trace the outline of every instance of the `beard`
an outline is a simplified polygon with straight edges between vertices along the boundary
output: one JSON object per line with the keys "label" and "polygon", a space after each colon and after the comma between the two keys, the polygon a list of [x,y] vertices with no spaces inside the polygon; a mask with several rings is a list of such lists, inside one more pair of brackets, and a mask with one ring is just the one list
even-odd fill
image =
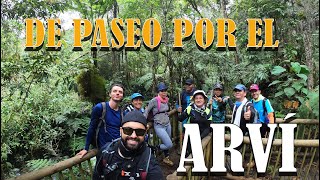
{"label": "beard", "polygon": [[134,151],[140,148],[143,142],[144,141],[141,141],[138,137],[134,138],[132,138],[129,136],[128,136],[124,139],[122,139],[124,145],[126,149],[133,151]]}

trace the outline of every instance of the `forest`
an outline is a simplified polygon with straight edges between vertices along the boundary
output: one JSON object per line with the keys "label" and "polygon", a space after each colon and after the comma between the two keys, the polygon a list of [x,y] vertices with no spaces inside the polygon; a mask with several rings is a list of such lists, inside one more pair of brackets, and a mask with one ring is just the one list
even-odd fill
{"label": "forest", "polygon": [[[195,79],[196,88],[210,92],[214,83],[219,82],[223,83],[225,88],[224,94],[233,98],[233,87],[240,82],[248,87],[253,83],[259,84],[263,95],[271,101],[277,117],[283,117],[290,112],[295,112],[297,118],[312,119],[319,119],[319,0],[311,0],[179,0],[101,0],[97,1],[85,0],[24,0],[1,0],[1,179],[11,177],[50,165],[73,156],[83,148],[93,106],[97,103],[108,100],[108,90],[112,83],[119,82],[125,86],[125,96],[122,106],[130,102],[130,95],[135,92],[139,92],[145,96],[145,104],[156,95],[156,87],[159,82],[165,82],[169,87],[169,97],[173,109],[179,93],[183,88],[184,81],[189,78]],[[123,49],[105,51],[91,50],[91,41],[83,41],[83,51],[73,51],[74,31],[71,20],[81,18],[93,22],[97,19],[103,19],[109,32],[112,19],[117,18],[127,19],[134,18],[140,19],[141,23],[150,18],[155,18],[161,24],[162,36],[159,47],[153,52],[143,46],[138,50]],[[178,51],[173,49],[174,31],[173,19],[186,18],[195,25],[201,18],[206,18],[214,22],[218,18],[232,19],[236,25],[236,47],[232,49],[225,48],[221,49],[213,48],[202,50],[197,47],[195,36],[183,43],[183,50]],[[44,21],[51,18],[61,18],[61,39],[62,47],[60,51],[49,51],[44,47],[36,51],[25,51],[26,35],[25,19],[34,18]],[[252,51],[248,49],[248,18],[274,18],[273,38],[279,40],[279,48],[271,50],[260,49]],[[69,23],[70,29],[63,23]]]}

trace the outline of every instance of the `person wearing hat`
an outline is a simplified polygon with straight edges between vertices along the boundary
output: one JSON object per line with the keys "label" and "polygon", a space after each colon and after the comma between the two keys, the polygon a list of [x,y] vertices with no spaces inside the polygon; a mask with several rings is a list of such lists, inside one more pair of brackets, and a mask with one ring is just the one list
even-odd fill
{"label": "person wearing hat", "polygon": [[[177,110],[182,114],[178,115],[178,120],[180,121],[184,121],[182,120],[187,119],[187,123],[195,123],[199,125],[199,129],[201,133],[200,135],[202,139],[207,136],[210,132],[210,125],[213,121],[212,120],[212,115],[210,109],[206,106],[208,99],[206,93],[202,90],[196,90],[193,94],[192,98],[192,102],[182,113],[181,109]],[[188,142],[187,150],[187,154],[189,154],[191,149],[190,145]]]}
{"label": "person wearing hat", "polygon": [[163,151],[165,156],[163,160],[164,163],[170,166],[172,166],[175,164],[170,160],[169,155],[169,150],[173,145],[171,139],[171,125],[168,112],[169,112],[169,104],[168,106],[169,99],[167,96],[167,91],[168,87],[162,82],[160,82],[157,87],[157,89],[158,95],[152,99],[151,99],[146,108],[144,114],[145,118],[146,116],[147,118],[150,111],[152,112],[154,121],[153,126],[156,134],[161,140],[162,144],[157,145],[157,149]]}
{"label": "person wearing hat", "polygon": [[176,106],[177,111],[180,107],[183,112],[191,102],[191,101],[193,94],[196,90],[194,85],[194,81],[191,79],[187,79],[185,82],[184,86],[184,90],[180,93],[181,104],[181,108],[179,105],[179,103],[177,100],[176,105]]}
{"label": "person wearing hat", "polygon": [[256,111],[253,105],[246,97],[246,92],[247,90],[245,86],[241,84],[237,84],[234,88],[234,96],[236,100],[236,102],[234,104],[233,110],[231,123],[236,125],[239,126],[243,133],[244,136],[248,131],[247,127],[246,126],[247,123],[253,123],[257,117]]}
{"label": "person wearing hat", "polygon": [[250,101],[253,103],[254,107],[257,111],[259,115],[259,118],[257,122],[262,124],[262,126],[260,129],[261,135],[262,137],[266,137],[270,129],[269,128],[267,125],[269,123],[274,123],[275,121],[274,114],[274,110],[271,105],[270,101],[262,95],[258,85],[256,84],[252,84],[250,87],[250,92],[253,99]]}
{"label": "person wearing hat", "polygon": [[163,174],[161,168],[158,163],[151,149],[144,140],[145,135],[147,131],[146,127],[147,125],[147,119],[138,111],[131,111],[124,116],[122,120],[122,126],[120,129],[121,138],[118,139],[112,142],[98,153],[101,153],[100,159],[97,159],[93,179],[145,179],[149,180],[158,179],[163,179]]}
{"label": "person wearing hat", "polygon": [[133,110],[136,110],[142,112],[140,113],[144,113],[144,108],[142,106],[144,97],[139,93],[133,93],[131,96],[131,104],[125,107],[125,110],[123,112],[123,116],[124,116],[129,112]]}
{"label": "person wearing hat", "polygon": [[[176,102],[176,103],[175,107],[178,112],[182,112],[190,105],[193,94],[196,90],[194,83],[195,82],[191,79],[187,79],[184,84],[184,89],[180,94],[180,99],[181,107],[179,103],[179,98]],[[185,129],[183,125],[187,122],[187,119],[184,119],[182,122],[182,138],[185,130]],[[179,150],[178,153],[179,154],[180,154]]]}
{"label": "person wearing hat", "polygon": [[210,99],[208,103],[208,106],[211,106],[211,109],[214,123],[224,123],[226,118],[226,105],[229,104],[230,108],[233,109],[233,103],[229,96],[225,96],[223,95],[223,91],[224,89],[222,84],[220,83],[215,83],[213,87],[213,91],[212,96],[214,97],[210,97]]}

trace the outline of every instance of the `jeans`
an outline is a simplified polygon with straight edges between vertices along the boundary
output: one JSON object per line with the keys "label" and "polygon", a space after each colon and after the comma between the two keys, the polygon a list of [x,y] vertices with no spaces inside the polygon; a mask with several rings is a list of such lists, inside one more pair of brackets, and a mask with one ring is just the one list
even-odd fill
{"label": "jeans", "polygon": [[159,146],[161,150],[166,150],[170,149],[173,145],[171,139],[171,125],[169,122],[167,125],[163,125],[155,123],[154,124],[154,128],[155,132],[157,135],[161,140],[163,144],[160,144]]}

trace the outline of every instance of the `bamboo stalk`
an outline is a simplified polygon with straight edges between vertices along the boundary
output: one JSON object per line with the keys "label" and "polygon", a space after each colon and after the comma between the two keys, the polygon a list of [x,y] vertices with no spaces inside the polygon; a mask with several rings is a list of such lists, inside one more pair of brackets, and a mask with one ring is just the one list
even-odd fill
{"label": "bamboo stalk", "polygon": [[84,171],[81,164],[82,163],[78,164],[80,172],[81,178],[81,179],[85,180],[84,173]]}
{"label": "bamboo stalk", "polygon": [[93,170],[92,165],[90,160],[91,159],[87,160],[90,172],[90,176],[93,177]]}
{"label": "bamboo stalk", "polygon": [[313,163],[313,162],[316,152],[316,150],[318,149],[314,148],[313,154],[310,161],[306,174],[306,176],[307,178],[311,167]]}
{"label": "bamboo stalk", "polygon": [[[249,177],[249,175],[251,167],[250,164],[247,168],[247,177]],[[252,162],[252,156],[253,156],[251,152],[250,153],[249,163],[248,161],[249,164]]]}
{"label": "bamboo stalk", "polygon": [[71,176],[72,180],[76,180],[75,175],[74,175],[72,167],[69,168],[69,173]]}
{"label": "bamboo stalk", "polygon": [[275,166],[272,177],[274,178],[275,176],[276,170],[278,166],[280,158],[280,154],[282,153],[280,153],[282,148],[280,145],[279,150],[279,152],[277,158]]}
{"label": "bamboo stalk", "polygon": [[64,177],[62,172],[61,170],[58,174],[59,176],[59,180],[64,180]]}

